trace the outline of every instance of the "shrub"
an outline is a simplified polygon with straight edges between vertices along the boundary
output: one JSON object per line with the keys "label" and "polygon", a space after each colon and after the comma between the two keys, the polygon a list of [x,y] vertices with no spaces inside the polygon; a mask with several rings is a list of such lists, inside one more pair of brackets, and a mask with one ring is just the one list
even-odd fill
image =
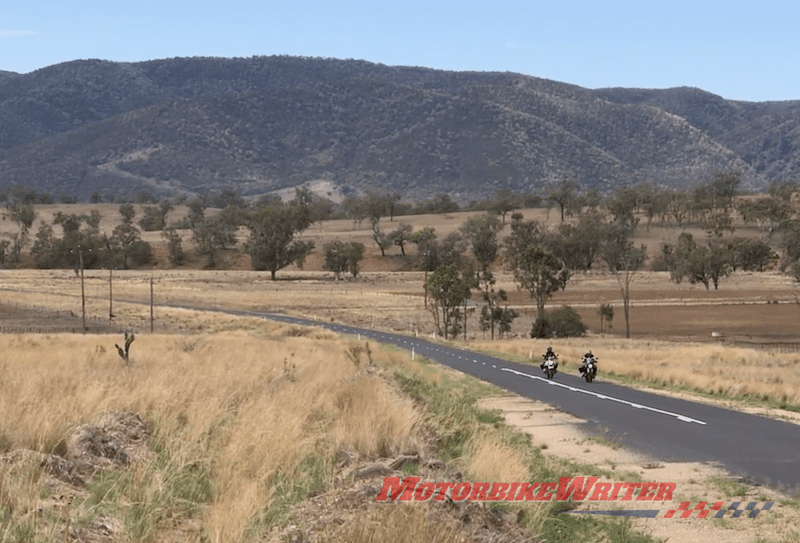
{"label": "shrub", "polygon": [[562,306],[561,308],[545,313],[543,317],[538,317],[534,320],[531,332],[531,338],[552,338],[584,336],[587,329],[580,317],[570,306]]}

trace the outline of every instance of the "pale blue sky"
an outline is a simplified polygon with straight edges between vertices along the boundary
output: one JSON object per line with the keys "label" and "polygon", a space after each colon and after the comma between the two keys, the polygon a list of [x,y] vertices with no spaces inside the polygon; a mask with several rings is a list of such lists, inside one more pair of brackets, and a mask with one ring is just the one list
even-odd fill
{"label": "pale blue sky", "polygon": [[108,1],[4,0],[0,5],[0,70],[24,73],[68,60],[95,58],[119,61],[135,61],[184,56],[244,57],[279,54],[362,59],[389,65],[409,65],[451,70],[510,71],[593,88],[614,87],[665,88],[680,86],[697,87],[730,99],[753,101],[800,99],[800,3],[796,0],[762,0],[758,2],[672,0],[668,2],[555,0],[497,0],[480,4],[462,0],[365,0],[302,0],[262,1],[244,0],[179,2],[144,0],[123,3]]}

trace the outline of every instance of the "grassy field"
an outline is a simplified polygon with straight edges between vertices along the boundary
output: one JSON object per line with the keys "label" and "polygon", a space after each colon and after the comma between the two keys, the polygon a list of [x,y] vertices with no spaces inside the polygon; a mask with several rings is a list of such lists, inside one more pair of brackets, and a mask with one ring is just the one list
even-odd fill
{"label": "grassy field", "polygon": [[[422,447],[422,441],[414,430],[422,415],[384,381],[352,360],[344,342],[324,332],[305,331],[296,337],[285,328],[255,319],[241,331],[199,336],[165,335],[139,336],[132,345],[129,365],[117,357],[111,336],[75,335],[0,335],[4,357],[1,363],[0,408],[2,452],[8,455],[28,450],[41,463],[53,455],[74,462],[87,484],[76,484],[74,479],[48,480],[33,464],[2,463],[0,470],[0,503],[3,513],[0,541],[22,541],[24,533],[36,534],[35,540],[49,540],[47,530],[55,530],[59,520],[88,529],[100,515],[122,520],[125,533],[134,540],[164,540],[187,519],[197,519],[212,541],[239,541],[269,515],[272,507],[287,494],[286,488],[322,491],[327,486],[337,451],[346,450],[369,458],[389,456]],[[75,428],[93,424],[102,413],[135,414],[148,424],[149,443],[135,454],[127,452],[126,472],[115,471],[100,477],[84,464],[92,459],[74,446]],[[57,494],[60,506],[47,512],[57,516],[44,523],[36,516],[42,502]],[[93,456],[110,458],[97,443]]]}

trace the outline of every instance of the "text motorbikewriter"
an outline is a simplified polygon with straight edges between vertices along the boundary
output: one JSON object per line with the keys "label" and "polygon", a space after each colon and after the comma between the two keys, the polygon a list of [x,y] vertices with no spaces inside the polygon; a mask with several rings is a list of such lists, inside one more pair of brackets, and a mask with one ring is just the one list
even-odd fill
{"label": "text motorbikewriter", "polygon": [[[475,482],[423,482],[420,476],[408,477],[386,477],[382,488],[376,497],[376,501],[383,502],[471,501],[540,502],[671,502],[677,485],[672,482],[598,482],[598,477],[561,477],[558,482]],[[699,502],[694,506],[689,502],[682,502],[678,508],[666,510],[663,518],[687,519],[697,512],[696,518],[724,518],[727,512],[732,512],[727,518],[755,518],[761,510],[770,510],[774,502],[767,502],[758,509],[758,502],[750,502],[741,508],[743,502],[733,502],[726,508],[724,502]],[[637,509],[635,510],[581,511],[573,510],[564,512],[576,514],[588,514],[656,518],[661,509]]]}

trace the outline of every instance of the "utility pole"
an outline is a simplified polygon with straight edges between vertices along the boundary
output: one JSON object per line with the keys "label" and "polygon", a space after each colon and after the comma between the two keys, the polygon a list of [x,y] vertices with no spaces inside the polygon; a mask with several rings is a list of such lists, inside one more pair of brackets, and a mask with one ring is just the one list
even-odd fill
{"label": "utility pole", "polygon": [[430,265],[429,261],[430,257],[430,248],[425,249],[425,264],[424,262],[425,270],[425,276],[423,288],[424,292],[424,306],[427,310],[428,293],[427,286],[428,277],[428,273]]}
{"label": "utility pole", "polygon": [[112,278],[113,270],[109,267],[109,320],[114,319],[113,308],[113,299]]}
{"label": "utility pole", "polygon": [[153,302],[154,304],[153,289],[153,278],[151,275],[150,282],[150,332],[153,333],[154,327]]}
{"label": "utility pole", "polygon": [[79,247],[79,261],[80,271],[81,287],[82,309],[82,323],[84,334],[87,328],[86,325],[85,293],[84,282],[84,265],[83,260],[82,251]]}

